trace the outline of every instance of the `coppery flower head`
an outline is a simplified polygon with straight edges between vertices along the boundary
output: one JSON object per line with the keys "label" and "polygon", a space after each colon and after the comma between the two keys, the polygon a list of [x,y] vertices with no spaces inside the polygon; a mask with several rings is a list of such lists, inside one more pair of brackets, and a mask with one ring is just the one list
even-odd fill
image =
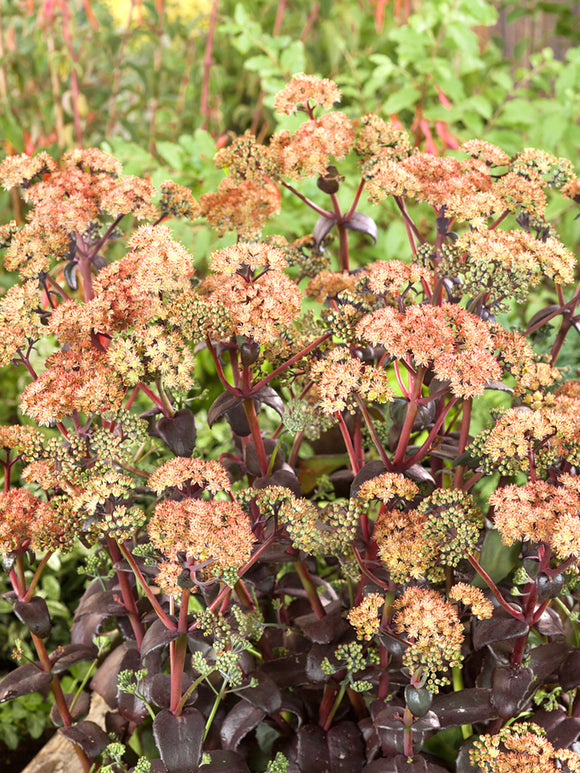
{"label": "coppery flower head", "polygon": [[317,106],[321,106],[326,109],[330,109],[334,103],[340,102],[341,96],[337,86],[333,81],[302,73],[296,73],[289,83],[276,96],[274,100],[274,107],[277,112],[285,114],[292,114],[300,108],[306,108],[311,109]]}

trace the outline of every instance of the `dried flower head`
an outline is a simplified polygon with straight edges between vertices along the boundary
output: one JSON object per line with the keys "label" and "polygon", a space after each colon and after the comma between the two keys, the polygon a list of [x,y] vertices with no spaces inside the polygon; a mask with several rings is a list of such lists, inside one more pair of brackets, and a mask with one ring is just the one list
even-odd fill
{"label": "dried flower head", "polygon": [[466,606],[470,606],[473,614],[479,619],[488,619],[492,617],[493,611],[493,604],[487,599],[482,590],[466,583],[456,583],[450,590],[448,595],[451,600],[462,602]]}
{"label": "dried flower head", "polygon": [[66,230],[55,228],[47,228],[35,222],[25,225],[14,235],[6,251],[4,261],[5,268],[9,271],[18,271],[22,277],[28,278],[37,277],[40,273],[49,271],[54,262],[66,259],[70,252],[71,240]]}
{"label": "dried flower head", "polygon": [[365,268],[363,277],[359,279],[359,290],[367,290],[377,296],[384,298],[388,297],[393,298],[399,297],[403,291],[411,285],[420,282],[428,282],[430,278],[430,273],[426,268],[414,263],[409,264],[396,260],[390,261],[377,261]]}
{"label": "dried flower head", "polygon": [[162,493],[166,488],[176,487],[182,491],[186,485],[194,485],[202,489],[206,489],[215,494],[220,491],[231,491],[231,485],[228,475],[224,467],[217,461],[206,461],[194,458],[177,457],[158,467],[149,478],[149,486],[158,494]]}
{"label": "dried flower head", "polygon": [[567,749],[556,750],[545,736],[545,731],[535,724],[519,722],[502,728],[496,735],[482,735],[474,741],[473,748],[470,752],[470,761],[472,765],[478,765],[484,773],[556,773],[577,773],[580,769],[580,755]]}
{"label": "dried flower head", "polygon": [[393,621],[394,630],[405,636],[409,642],[409,646],[403,656],[403,663],[415,674],[418,670],[426,680],[425,687],[436,694],[441,686],[449,683],[449,679],[441,673],[461,664],[461,646],[463,642],[463,628],[454,605],[447,601],[436,591],[415,587],[411,587],[399,598],[395,600],[393,606],[396,611]]}
{"label": "dried flower head", "polygon": [[274,98],[274,109],[278,112],[284,114],[292,114],[301,108],[310,110],[317,106],[321,106],[326,109],[330,109],[334,103],[341,101],[340,91],[334,82],[328,79],[323,79],[302,73],[296,73],[289,83]]}
{"label": "dried flower head", "polygon": [[317,302],[322,304],[326,302],[329,298],[334,299],[342,292],[346,290],[350,291],[354,291],[357,281],[357,277],[349,272],[334,272],[327,270],[323,270],[310,280],[305,290],[305,294],[314,298]]}
{"label": "dried flower head", "polygon": [[139,220],[155,220],[159,217],[159,213],[152,201],[154,187],[149,181],[135,176],[121,176],[112,184],[106,180],[101,180],[100,189],[100,206],[103,211],[115,218],[130,213]]}
{"label": "dried flower head", "polygon": [[378,612],[384,604],[384,598],[376,593],[372,593],[365,596],[362,602],[356,606],[352,608],[347,616],[348,621],[356,631],[358,638],[369,641],[379,631],[380,623]]}
{"label": "dried flower head", "polygon": [[497,489],[490,497],[490,503],[494,508],[494,520],[495,526],[502,536],[503,543],[508,545],[517,540],[548,543],[561,560],[580,555],[580,479],[569,475],[562,475],[558,486],[542,481],[531,482],[523,486],[510,486]]}

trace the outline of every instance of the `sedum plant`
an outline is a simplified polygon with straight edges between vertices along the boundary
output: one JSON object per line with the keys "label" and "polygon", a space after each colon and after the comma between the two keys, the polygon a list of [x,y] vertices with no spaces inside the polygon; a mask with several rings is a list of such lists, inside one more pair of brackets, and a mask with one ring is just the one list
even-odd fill
{"label": "sedum plant", "polygon": [[[545,218],[547,190],[579,201],[580,185],[570,162],[530,148],[512,156],[482,140],[467,141],[455,157],[440,158],[414,149],[403,129],[370,113],[355,121],[333,109],[341,95],[333,82],[298,73],[274,99],[278,112],[303,116],[294,131],[282,130],[263,145],[248,133],[218,152],[215,165],[228,171],[221,184],[195,201],[187,189],[167,181],[157,194],[146,179],[123,175],[117,160],[97,149],[67,151],[58,162],[46,153],[8,157],[0,166],[3,186],[20,191],[29,213],[25,225],[5,224],[0,231],[6,269],[21,276],[0,300],[0,365],[23,367],[31,377],[21,396],[22,424],[0,427],[4,491],[0,496],[0,545],[15,613],[31,636],[16,651],[22,662],[0,682],[0,702],[35,692],[53,695],[53,720],[88,771],[363,771],[367,773],[580,770],[580,648],[578,611],[580,384],[557,366],[567,335],[578,329],[580,289],[571,289],[576,262]],[[37,587],[51,554],[80,543],[88,547],[87,587],[75,611],[69,644],[52,648],[50,612]],[[366,258],[378,225],[358,208],[362,198],[397,209],[408,237],[408,254]],[[317,217],[312,233],[290,241],[282,234],[264,237],[261,230],[280,208],[283,188]],[[167,222],[172,218],[203,219],[232,242],[209,255],[194,255],[174,239]],[[508,326],[509,314],[540,288],[553,299],[519,330]],[[89,690],[99,693],[109,705],[105,730],[86,718]],[[68,669],[86,666],[74,693],[62,689]]]}

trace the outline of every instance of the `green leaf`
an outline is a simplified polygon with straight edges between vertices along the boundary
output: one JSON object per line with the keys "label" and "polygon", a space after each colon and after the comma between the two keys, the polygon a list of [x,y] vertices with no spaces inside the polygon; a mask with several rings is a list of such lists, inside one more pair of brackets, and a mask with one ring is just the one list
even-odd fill
{"label": "green leaf", "polygon": [[280,63],[282,70],[290,76],[296,73],[305,71],[306,66],[305,61],[304,44],[300,40],[294,41],[286,48],[283,51],[280,58]]}
{"label": "green leaf", "polygon": [[394,93],[383,103],[381,112],[386,115],[406,109],[412,109],[417,102],[420,96],[419,90],[413,87],[406,87]]}
{"label": "green leaf", "polygon": [[183,152],[181,147],[175,143],[167,141],[158,141],[156,145],[156,149],[159,156],[171,167],[175,170],[181,170],[183,167]]}
{"label": "green leaf", "polygon": [[[516,565],[521,548],[521,543],[516,543],[508,547],[502,543],[501,536],[498,531],[492,530],[486,534],[480,556],[479,563],[495,583],[499,582],[506,577],[513,569]],[[477,574],[473,581],[474,585],[481,588],[486,588],[487,586],[484,580]]]}

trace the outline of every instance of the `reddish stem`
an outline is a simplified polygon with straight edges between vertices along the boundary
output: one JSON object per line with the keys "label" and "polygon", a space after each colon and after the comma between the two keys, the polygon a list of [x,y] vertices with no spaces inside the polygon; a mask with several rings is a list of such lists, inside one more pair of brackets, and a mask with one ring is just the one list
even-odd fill
{"label": "reddish stem", "polygon": [[212,63],[214,42],[218,16],[219,6],[219,0],[214,0],[213,3],[210,17],[203,63],[203,75],[201,95],[200,114],[202,118],[201,129],[207,129],[209,117],[210,74]]}

